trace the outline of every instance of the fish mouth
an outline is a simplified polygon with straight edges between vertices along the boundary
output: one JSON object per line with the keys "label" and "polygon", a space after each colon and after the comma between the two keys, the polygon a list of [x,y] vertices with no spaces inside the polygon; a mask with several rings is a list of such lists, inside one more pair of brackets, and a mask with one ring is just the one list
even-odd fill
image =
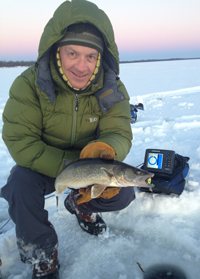
{"label": "fish mouth", "polygon": [[145,187],[150,188],[154,187],[154,184],[151,183],[151,178],[155,175],[152,173],[149,174],[145,176],[147,177],[143,177],[138,180],[138,185],[136,186],[141,187]]}
{"label": "fish mouth", "polygon": [[151,184],[151,177],[150,177],[145,180],[145,181],[147,184]]}

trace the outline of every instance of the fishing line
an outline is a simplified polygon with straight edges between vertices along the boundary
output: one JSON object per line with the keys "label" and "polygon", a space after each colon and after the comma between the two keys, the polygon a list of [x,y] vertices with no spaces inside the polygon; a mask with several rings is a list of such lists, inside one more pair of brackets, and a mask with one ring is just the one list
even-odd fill
{"label": "fishing line", "polygon": [[136,167],[138,168],[144,164],[142,163],[137,166]]}
{"label": "fishing line", "polygon": [[0,234],[2,234],[2,231],[1,231],[8,223],[11,219],[10,217],[5,224],[0,228]]}

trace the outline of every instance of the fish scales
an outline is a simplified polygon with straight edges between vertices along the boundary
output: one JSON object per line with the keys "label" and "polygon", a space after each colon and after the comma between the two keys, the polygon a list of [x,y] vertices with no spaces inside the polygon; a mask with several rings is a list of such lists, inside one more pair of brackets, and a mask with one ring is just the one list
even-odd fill
{"label": "fish scales", "polygon": [[[101,168],[106,166],[101,162],[95,162],[95,164],[94,165],[94,160],[84,161],[83,162],[79,161],[76,163],[69,165],[63,172],[62,176],[58,177],[58,181],[59,180],[63,181],[64,178],[65,182],[65,185],[72,188],[74,186],[77,188],[85,187],[89,185],[91,185],[98,182],[104,183],[108,183],[109,179],[104,173],[101,169]],[[111,172],[113,167],[113,166],[106,165],[107,169]]]}

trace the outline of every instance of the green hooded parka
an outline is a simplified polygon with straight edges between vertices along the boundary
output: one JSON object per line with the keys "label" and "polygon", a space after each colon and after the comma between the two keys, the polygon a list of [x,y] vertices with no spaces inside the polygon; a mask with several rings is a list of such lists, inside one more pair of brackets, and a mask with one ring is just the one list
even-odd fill
{"label": "green hooded parka", "polygon": [[[28,68],[13,82],[9,94],[9,98],[6,104],[3,114],[3,124],[2,137],[11,155],[17,164],[52,177],[56,177],[62,169],[64,159],[73,161],[78,159],[80,152],[84,146],[93,141],[98,141],[106,143],[113,147],[115,151],[117,160],[123,161],[128,153],[131,147],[132,134],[130,124],[130,112],[129,97],[123,83],[116,77],[119,73],[119,59],[118,50],[114,39],[114,35],[111,23],[106,14],[94,4],[88,1],[82,0],[74,0],[70,1],[66,1],[60,5],[46,26],[40,40],[38,58],[36,64]],[[53,47],[56,42],[62,38],[66,31],[68,26],[79,22],[86,22],[92,24],[97,27],[102,34],[104,39],[105,45],[103,56],[104,60],[102,69],[99,78],[86,92],[78,94],[73,92],[63,81],[56,68],[53,59]]]}

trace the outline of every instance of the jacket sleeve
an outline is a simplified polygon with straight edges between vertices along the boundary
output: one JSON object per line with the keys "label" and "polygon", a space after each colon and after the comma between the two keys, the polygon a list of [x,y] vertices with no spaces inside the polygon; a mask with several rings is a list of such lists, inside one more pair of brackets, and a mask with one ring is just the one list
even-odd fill
{"label": "jacket sleeve", "polygon": [[78,150],[69,152],[47,145],[42,139],[42,114],[39,101],[32,80],[31,82],[21,75],[14,82],[10,89],[9,98],[5,106],[3,114],[3,121],[4,123],[2,133],[2,137],[12,157],[16,163],[20,165],[52,177],[56,177],[62,169],[64,159],[73,160],[78,159],[80,151]]}
{"label": "jacket sleeve", "polygon": [[121,91],[125,95],[126,99],[116,104],[108,110],[108,112],[102,115],[99,122],[99,128],[100,130],[99,137],[96,141],[104,142],[113,147],[115,151],[116,155],[116,160],[123,161],[129,152],[131,147],[132,135],[131,127],[130,120],[131,122],[130,111],[129,96],[123,83],[119,80],[117,81],[118,91]]}

